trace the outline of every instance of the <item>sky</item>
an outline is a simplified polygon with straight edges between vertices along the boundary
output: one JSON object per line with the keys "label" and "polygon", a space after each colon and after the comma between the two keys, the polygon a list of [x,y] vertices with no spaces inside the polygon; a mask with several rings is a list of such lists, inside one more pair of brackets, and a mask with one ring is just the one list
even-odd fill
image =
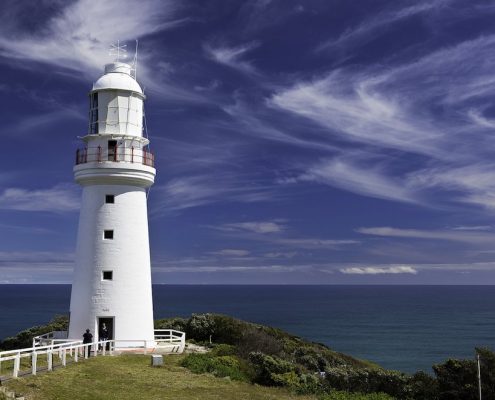
{"label": "sky", "polygon": [[0,159],[0,283],[71,283],[81,191],[72,179],[75,153],[88,129],[88,92],[111,60],[109,46],[119,40],[133,54],[136,38],[139,42],[138,80],[147,94],[145,109],[151,148],[156,157],[157,179],[149,194],[149,223],[153,282],[173,284],[495,284],[495,26],[495,5],[492,1],[420,0],[409,1],[281,0],[142,0],[71,0],[3,0],[0,6],[0,94],[2,155]]}

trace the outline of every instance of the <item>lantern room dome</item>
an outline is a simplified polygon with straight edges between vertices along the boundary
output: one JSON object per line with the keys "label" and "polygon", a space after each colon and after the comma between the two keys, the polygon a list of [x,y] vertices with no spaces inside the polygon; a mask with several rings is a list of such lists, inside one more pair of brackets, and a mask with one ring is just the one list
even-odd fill
{"label": "lantern room dome", "polygon": [[107,89],[126,90],[139,93],[139,94],[143,95],[143,91],[138,83],[131,75],[131,66],[128,64],[120,62],[116,62],[105,65],[105,74],[98,79],[93,85],[92,91],[97,91]]}

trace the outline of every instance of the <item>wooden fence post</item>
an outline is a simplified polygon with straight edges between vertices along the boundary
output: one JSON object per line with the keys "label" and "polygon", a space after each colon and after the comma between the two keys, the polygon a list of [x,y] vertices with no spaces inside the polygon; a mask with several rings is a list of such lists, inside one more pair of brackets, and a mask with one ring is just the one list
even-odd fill
{"label": "wooden fence post", "polygon": [[37,373],[37,354],[35,350],[32,354],[32,362],[31,360],[32,366],[32,375],[36,375]]}
{"label": "wooden fence post", "polygon": [[63,348],[62,353],[62,364],[65,368],[66,364],[66,348]]}
{"label": "wooden fence post", "polygon": [[14,366],[13,373],[13,377],[16,378],[18,377],[18,375],[20,368],[20,353],[19,351],[16,355],[16,357],[14,360]]}
{"label": "wooden fence post", "polygon": [[53,354],[52,349],[47,349],[47,370],[50,371],[53,369]]}

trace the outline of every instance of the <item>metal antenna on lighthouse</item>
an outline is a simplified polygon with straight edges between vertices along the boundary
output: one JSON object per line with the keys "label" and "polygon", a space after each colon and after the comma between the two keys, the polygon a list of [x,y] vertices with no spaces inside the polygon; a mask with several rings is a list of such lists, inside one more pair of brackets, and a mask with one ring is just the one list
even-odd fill
{"label": "metal antenna on lighthouse", "polygon": [[127,45],[120,45],[120,39],[119,41],[118,39],[117,44],[111,44],[110,46],[110,50],[109,54],[115,56],[117,56],[116,57],[115,61],[119,62],[121,58],[124,59],[127,57],[127,51],[126,49]]}
{"label": "metal antenna on lighthouse", "polygon": [[137,68],[138,50],[138,40],[136,39],[135,53],[132,66],[133,66],[134,74],[134,79],[137,80]]}

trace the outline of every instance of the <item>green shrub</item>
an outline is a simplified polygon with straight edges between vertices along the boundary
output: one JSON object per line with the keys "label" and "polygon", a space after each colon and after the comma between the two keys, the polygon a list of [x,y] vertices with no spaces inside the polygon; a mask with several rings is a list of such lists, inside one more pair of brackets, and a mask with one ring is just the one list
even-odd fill
{"label": "green shrub", "polygon": [[187,337],[200,341],[207,341],[214,334],[215,330],[215,320],[211,314],[192,314],[191,318],[187,322],[186,329],[186,333]]}
{"label": "green shrub", "polygon": [[184,318],[176,317],[175,318],[171,318],[156,320],[154,324],[155,329],[172,329],[180,331],[185,332],[188,320]]}
{"label": "green shrub", "polygon": [[475,360],[464,360],[450,359],[442,364],[434,365],[433,367],[438,383],[439,393],[439,399],[444,400],[477,400],[478,396],[477,387],[477,368]]}
{"label": "green shrub", "polygon": [[310,394],[321,393],[324,387],[321,380],[318,375],[313,374],[309,374],[299,373],[295,371],[292,371],[281,374],[272,374],[271,377],[277,386],[284,386],[294,391],[299,394]]}
{"label": "green shrub", "polygon": [[253,365],[256,372],[255,382],[263,385],[274,386],[282,386],[282,381],[279,376],[287,373],[294,372],[295,368],[293,364],[277,357],[264,354],[260,352],[253,352],[249,354],[249,360]]}
{"label": "green shrub", "polygon": [[[332,392],[321,397],[319,397],[319,400],[395,400],[387,394],[381,393],[364,394],[360,393],[351,393],[339,391],[340,392]],[[430,400],[426,398],[422,400]]]}
{"label": "green shrub", "polygon": [[243,331],[236,346],[239,354],[241,357],[248,358],[250,353],[255,352],[259,352],[270,355],[279,355],[283,350],[283,344],[280,339],[273,336],[260,326],[252,325],[248,325]]}
{"label": "green shrub", "polygon": [[214,356],[231,356],[236,354],[236,347],[231,345],[225,344],[214,344],[212,347],[211,353],[210,354]]}
{"label": "green shrub", "polygon": [[324,371],[334,363],[331,364],[326,357],[328,356],[325,351],[327,349],[319,349],[318,347],[302,346],[295,351],[294,355],[296,362],[302,365],[310,371],[317,372]]}
{"label": "green shrub", "polygon": [[[58,315],[53,318],[47,325],[32,327],[19,333],[15,336],[6,338],[2,341],[0,341],[0,349],[5,350],[28,348],[32,347],[32,341],[34,337],[53,331],[67,331],[69,321],[68,316]],[[83,333],[81,332],[81,338]]]}
{"label": "green shrub", "polygon": [[186,356],[181,362],[181,366],[182,366],[190,370],[191,372],[199,374],[204,373],[210,373],[218,377],[229,377],[234,380],[243,381],[247,381],[249,380],[241,366],[241,362],[234,356],[214,356],[210,354],[200,354],[194,353]]}
{"label": "green shrub", "polygon": [[326,370],[326,382],[334,389],[353,392],[370,393],[385,393],[391,396],[403,399],[408,398],[410,393],[409,382],[409,378],[406,374],[395,371],[372,369],[331,368]]}
{"label": "green shrub", "polygon": [[243,330],[250,324],[231,317],[217,314],[212,315],[214,321],[215,327],[215,333],[213,337],[214,342],[218,343],[222,343],[232,345],[237,345],[242,335]]}
{"label": "green shrub", "polygon": [[422,371],[418,371],[410,378],[409,385],[410,390],[411,394],[411,398],[415,400],[438,400],[439,396],[438,385],[438,381],[433,377]]}

